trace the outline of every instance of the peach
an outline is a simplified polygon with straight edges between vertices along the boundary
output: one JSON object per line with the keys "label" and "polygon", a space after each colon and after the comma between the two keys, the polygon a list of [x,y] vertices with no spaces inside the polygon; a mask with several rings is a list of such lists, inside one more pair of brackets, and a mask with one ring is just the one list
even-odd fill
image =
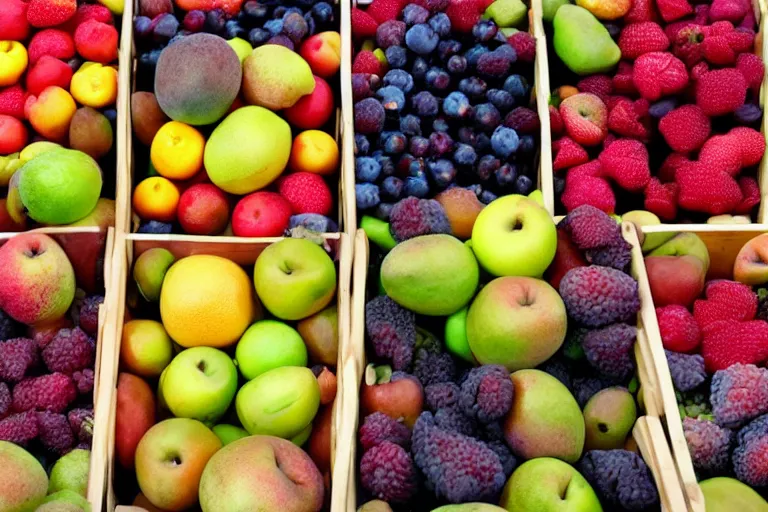
{"label": "peach", "polygon": [[324,78],[328,78],[332,76],[339,70],[341,57],[341,41],[339,32],[327,31],[312,36],[303,43],[300,49],[300,54],[308,63],[314,74]]}
{"label": "peach", "polygon": [[153,392],[149,385],[141,378],[128,373],[119,373],[116,396],[117,400],[115,426],[115,450],[118,462],[125,468],[133,468],[137,446],[144,435],[155,423],[155,400]]}
{"label": "peach", "polygon": [[184,191],[179,200],[177,216],[183,230],[188,234],[201,235],[215,235],[221,233],[226,227],[229,220],[229,201],[225,193],[215,185],[209,184],[196,184]]}
{"label": "peach", "polygon": [[27,99],[25,105],[25,116],[36,131],[45,138],[52,140],[63,140],[68,134],[70,122],[76,111],[76,104],[71,94],[59,86],[49,86],[38,96],[30,95]]}
{"label": "peach", "polygon": [[221,441],[208,427],[196,420],[185,418],[173,418],[161,422],[151,427],[141,439],[136,449],[135,458],[136,475],[141,491],[153,505],[162,509],[177,511],[186,509],[194,505],[198,499],[198,489],[204,469],[212,457],[222,446]]}
{"label": "peach", "polygon": [[45,470],[34,456],[21,447],[6,441],[0,441],[0,510],[7,511],[32,511],[42,502],[46,495],[48,484],[48,478]]}
{"label": "peach", "polygon": [[163,125],[167,123],[169,119],[161,109],[154,94],[150,92],[137,91],[133,93],[131,97],[131,109],[132,125],[134,133],[141,143],[150,146],[156,134]]}
{"label": "peach", "polygon": [[43,55],[39,59],[27,73],[26,80],[27,91],[31,94],[38,95],[48,86],[58,86],[64,89],[69,88],[73,72],[71,67],[61,60],[49,55]]}
{"label": "peach", "polygon": [[202,169],[205,140],[202,134],[193,127],[177,121],[170,121],[161,127],[151,143],[150,156],[152,163],[159,174],[167,178],[184,180],[190,178]]}
{"label": "peach", "polygon": [[27,130],[21,121],[13,117],[6,115],[0,115],[0,155],[8,155],[19,152],[27,142],[28,134]]}
{"label": "peach", "polygon": [[302,97],[293,106],[288,108],[283,111],[285,118],[293,125],[302,129],[316,129],[322,127],[330,118],[334,111],[335,104],[333,92],[327,82],[322,78],[314,75],[315,85],[313,92]]}
{"label": "peach", "polygon": [[243,510],[263,510],[293,512],[319,512],[323,505],[324,489],[322,476],[310,457],[298,447],[286,440],[270,436],[257,435],[241,439],[226,446],[213,456],[207,464],[200,480],[200,504],[203,512],[233,512]]}
{"label": "peach", "polygon": [[78,109],[72,119],[69,130],[69,134],[70,148],[79,150],[87,154],[97,160],[104,156],[109,152],[113,145],[113,130],[110,122],[102,113],[88,106]]}
{"label": "peach", "polygon": [[143,493],[139,493],[135,498],[133,502],[133,507],[139,507],[143,509],[148,512],[166,512],[164,510],[154,506],[147,498]]}
{"label": "peach", "polygon": [[478,199],[475,193],[471,190],[460,187],[453,187],[437,195],[435,199],[442,205],[445,210],[454,236],[461,239],[467,239],[471,238],[473,226],[477,217],[484,206]]}
{"label": "peach", "polygon": [[117,89],[118,77],[117,70],[113,67],[107,66],[94,62],[86,62],[73,74],[71,82],[70,89],[74,98],[81,104],[95,108],[102,108],[114,104],[117,97]]}
{"label": "peach", "polygon": [[126,370],[146,378],[158,377],[170,362],[173,356],[173,346],[170,338],[161,323],[153,320],[137,319],[125,323],[123,327],[123,333],[120,351],[120,361]]}
{"label": "peach", "polygon": [[252,237],[270,237],[281,236],[288,227],[292,213],[291,205],[282,195],[268,191],[258,191],[244,197],[236,204],[232,216],[232,229],[235,236]]}
{"label": "peach", "polygon": [[133,195],[133,207],[136,213],[144,220],[154,220],[162,222],[173,222],[176,217],[176,213],[180,195],[176,185],[166,178],[158,176],[153,176],[142,181],[136,188]]}
{"label": "peach", "polygon": [[331,434],[333,415],[333,403],[322,408],[314,420],[311,434],[308,442],[307,449],[308,453],[319,469],[323,473],[331,469]]}
{"label": "peach", "polygon": [[288,165],[293,172],[309,172],[326,176],[336,174],[339,164],[339,151],[335,140],[328,133],[318,130],[308,130],[298,134],[294,140]]}
{"label": "peach", "polygon": [[47,235],[30,233],[18,234],[6,242],[0,249],[0,288],[0,308],[16,320],[29,325],[38,325],[56,321],[64,316],[72,303],[75,291],[75,275],[72,265],[60,245]]}
{"label": "peach", "polygon": [[645,263],[651,292],[655,307],[661,307],[672,304],[678,304],[689,308],[700,295],[704,289],[706,270],[703,262],[698,258],[692,255],[676,256],[646,256]]}
{"label": "peach", "polygon": [[17,83],[26,69],[28,64],[28,56],[27,51],[22,43],[15,41],[0,41],[0,87],[10,86]]}
{"label": "peach", "polygon": [[768,282],[768,267],[766,263],[768,260],[768,234],[762,234],[750,240],[741,248],[734,262],[733,271],[734,280],[738,281],[751,286],[758,286]]}
{"label": "peach", "polygon": [[381,412],[395,419],[402,419],[408,427],[412,428],[422,411],[424,398],[422,386],[417,379],[407,375],[392,379],[391,368],[386,366],[376,367],[369,365],[366,370],[365,379],[361,391],[360,405],[364,416],[374,412]]}

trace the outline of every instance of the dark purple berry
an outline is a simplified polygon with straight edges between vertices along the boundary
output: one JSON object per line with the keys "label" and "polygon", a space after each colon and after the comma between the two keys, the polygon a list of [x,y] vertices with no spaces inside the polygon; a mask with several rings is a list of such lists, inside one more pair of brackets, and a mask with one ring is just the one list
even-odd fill
{"label": "dark purple berry", "polygon": [[479,78],[475,77],[463,78],[459,83],[458,89],[468,97],[471,99],[479,99],[485,96],[487,86],[486,82]]}
{"label": "dark purple berry", "polygon": [[474,109],[474,120],[477,126],[488,131],[493,131],[501,122],[501,115],[494,105],[490,103],[484,103],[476,106]]}
{"label": "dark purple berry", "polygon": [[489,151],[491,146],[490,137],[485,133],[476,133],[475,142],[473,146],[478,153],[485,153]]}
{"label": "dark purple berry", "polygon": [[457,165],[464,166],[473,166],[477,159],[477,155],[474,149],[470,145],[463,143],[459,143],[456,147],[453,157],[454,161]]}
{"label": "dark purple berry", "polygon": [[457,170],[451,161],[446,159],[439,159],[435,161],[429,161],[427,164],[428,171],[430,176],[436,185],[440,188],[445,188],[453,182],[457,174]]}
{"label": "dark purple berry", "polygon": [[[145,16],[137,16],[134,21],[134,34],[137,39],[143,39],[147,38],[151,35],[152,31],[152,20]],[[194,12],[200,12],[199,10]]]}
{"label": "dark purple berry", "polygon": [[367,155],[370,150],[370,143],[368,139],[365,135],[359,134],[355,134],[355,155]]}
{"label": "dark purple berry", "polygon": [[405,22],[394,20],[389,20],[378,26],[376,33],[376,40],[379,47],[385,49],[394,46],[401,46],[405,40],[406,26]]}
{"label": "dark purple berry", "polygon": [[404,195],[407,197],[414,196],[412,197],[423,198],[427,196],[429,192],[429,185],[425,177],[418,177],[410,176],[405,179],[404,190]]}
{"label": "dark purple berry", "polygon": [[517,178],[517,169],[515,165],[507,163],[497,169],[494,173],[496,181],[499,186],[503,188],[509,186],[513,184]]}
{"label": "dark purple berry", "polygon": [[283,17],[283,33],[289,37],[295,44],[299,44],[307,34],[308,30],[307,24],[302,14],[293,12],[290,12]]}
{"label": "dark purple berry", "polygon": [[523,175],[519,175],[515,183],[515,188],[516,193],[523,195],[527,195],[534,189],[534,184],[530,177]]}
{"label": "dark purple berry", "polygon": [[663,117],[677,107],[677,100],[674,98],[666,98],[655,103],[650,106],[649,110],[649,114],[653,117],[659,119]]}
{"label": "dark purple berry", "polygon": [[243,38],[247,37],[247,33],[245,29],[235,20],[228,20],[225,25],[225,29],[226,39]]}
{"label": "dark purple berry", "polygon": [[553,179],[554,188],[555,194],[559,196],[561,194],[562,194],[565,188],[565,180],[563,177],[559,176],[555,176]]}
{"label": "dark purple berry", "polygon": [[439,108],[437,99],[430,93],[426,91],[421,91],[412,97],[412,107],[416,115],[423,117],[432,117],[437,115]]}
{"label": "dark purple berry", "polygon": [[267,44],[281,45],[293,51],[296,48],[293,42],[287,35],[283,34],[279,34],[272,37],[267,41]]}
{"label": "dark purple berry", "polygon": [[400,88],[393,86],[385,86],[376,91],[376,96],[380,101],[385,110],[397,112],[401,111],[405,106],[405,96],[403,92]]}
{"label": "dark purple berry", "polygon": [[407,50],[401,46],[391,46],[385,50],[385,56],[387,60],[388,64],[391,69],[400,69],[404,68],[407,63]]}
{"label": "dark purple berry", "polygon": [[479,197],[480,201],[487,205],[494,201],[498,196],[492,192],[488,190],[484,190]]}
{"label": "dark purple berry", "polygon": [[372,208],[379,204],[380,200],[379,193],[379,188],[377,185],[370,183],[360,183],[355,185],[356,200],[357,207],[362,210]]}
{"label": "dark purple berry", "polygon": [[426,177],[426,164],[424,158],[412,158],[409,165],[408,172],[409,176],[416,177]]}
{"label": "dark purple berry", "polygon": [[402,17],[407,26],[411,26],[417,24],[422,24],[427,22],[429,18],[429,11],[423,7],[417,4],[407,4],[402,12]]}
{"label": "dark purple berry", "polygon": [[260,46],[264,44],[272,37],[269,31],[261,28],[255,28],[250,31],[248,35],[248,39],[252,46],[256,47]]}
{"label": "dark purple berry", "polygon": [[442,41],[438,44],[438,49],[437,49],[439,58],[443,61],[447,60],[452,56],[456,55],[461,51],[462,47],[461,43],[455,40],[448,40]]}
{"label": "dark purple berry", "polygon": [[224,29],[227,19],[225,14],[223,10],[219,9],[215,9],[206,13],[206,18],[204,27],[205,31],[210,33],[217,34],[221,33]]}
{"label": "dark purple berry", "polygon": [[465,57],[460,55],[452,55],[448,61],[446,67],[449,73],[456,75],[462,74],[466,71],[467,65],[467,61]]}
{"label": "dark purple berry", "polygon": [[430,151],[433,156],[439,157],[453,150],[454,142],[448,133],[444,132],[434,132],[429,136]]}
{"label": "dark purple berry", "polygon": [[394,165],[391,158],[385,155],[380,151],[373,152],[373,156],[380,165],[381,167],[381,175],[386,177],[393,175],[395,171]]}
{"label": "dark purple berry", "polygon": [[269,32],[273,36],[277,35],[281,33],[283,28],[283,23],[282,19],[272,19],[265,23],[263,28]]}
{"label": "dark purple berry", "polygon": [[501,165],[500,161],[496,157],[492,155],[486,155],[481,157],[477,165],[476,171],[479,178],[483,181],[485,181],[489,179]]}
{"label": "dark purple berry", "polygon": [[400,119],[400,131],[404,133],[409,136],[414,136],[422,134],[420,119],[416,116],[412,114],[408,114]]}
{"label": "dark purple berry", "polygon": [[381,193],[384,198],[389,200],[396,201],[402,196],[404,185],[402,180],[394,176],[390,176],[385,178],[381,185]]}
{"label": "dark purple berry", "polygon": [[507,44],[502,44],[494,50],[494,53],[501,55],[505,57],[509,60],[512,65],[517,61],[517,53],[515,49],[511,45]]}
{"label": "dark purple berry", "polygon": [[515,104],[515,98],[508,92],[501,89],[489,89],[486,95],[487,98],[500,112],[505,113],[509,111]]}
{"label": "dark purple berry", "polygon": [[760,120],[763,114],[762,110],[758,105],[751,103],[747,103],[736,109],[734,113],[734,117],[739,124],[750,125]]}
{"label": "dark purple berry", "polygon": [[424,80],[426,73],[429,68],[429,65],[425,59],[419,57],[414,60],[411,73],[414,79],[415,80],[420,81]]}
{"label": "dark purple berry", "polygon": [[402,133],[396,132],[384,132],[381,138],[383,148],[386,153],[392,155],[400,154],[404,152],[408,143],[407,138]]}
{"label": "dark purple berry", "polygon": [[438,36],[442,38],[447,37],[451,34],[451,23],[449,17],[444,13],[440,12],[435,14],[429,19],[428,24],[434,31]]}
{"label": "dark purple berry", "polygon": [[182,24],[184,29],[194,33],[198,32],[202,30],[205,24],[206,18],[206,14],[202,11],[198,10],[194,10],[187,13],[184,18]]}
{"label": "dark purple berry", "polygon": [[398,88],[404,93],[408,93],[413,89],[414,83],[413,77],[407,72],[401,69],[393,69],[388,71],[384,77],[383,82],[385,86],[393,86]]}
{"label": "dark purple berry", "polygon": [[449,74],[445,71],[436,67],[432,67],[426,72],[425,81],[426,85],[432,90],[439,92],[445,91],[450,85],[451,80]]}
{"label": "dark purple berry", "polygon": [[389,203],[385,203],[381,202],[375,209],[374,212],[374,216],[380,219],[388,222],[390,217],[391,212],[395,204]]}
{"label": "dark purple berry", "polygon": [[520,144],[518,150],[520,153],[527,154],[532,154],[535,150],[535,140],[534,136],[530,135],[524,135],[520,137]]}
{"label": "dark purple berry", "polygon": [[362,134],[368,134],[381,132],[386,117],[386,113],[380,102],[374,98],[366,98],[356,103],[354,107],[355,131]]}
{"label": "dark purple berry", "polygon": [[[354,73],[352,76],[352,84],[353,98],[356,102],[371,96],[373,92],[378,86],[379,80],[378,76],[365,73]],[[253,29],[251,33],[258,30],[266,34],[268,40],[268,33],[262,29]]]}
{"label": "dark purple berry", "polygon": [[475,67],[480,57],[485,54],[489,52],[489,50],[485,45],[477,44],[465,52],[464,56],[466,57],[469,66]]}
{"label": "dark purple berry", "polygon": [[618,24],[614,23],[604,23],[604,25],[610,35],[613,39],[617,39],[619,36],[621,32],[621,28]]}
{"label": "dark purple berry", "polygon": [[381,166],[373,157],[359,157],[355,159],[355,174],[357,182],[366,182],[375,183],[379,177],[381,170]]}
{"label": "dark purple berry", "polygon": [[318,24],[325,26],[333,23],[334,19],[335,19],[333,7],[329,3],[325,2],[319,2],[312,6],[311,12],[312,16]]}
{"label": "dark purple berry", "polygon": [[430,144],[429,139],[419,136],[411,137],[409,149],[410,153],[417,157],[423,157],[427,156],[429,152]]}
{"label": "dark purple berry", "polygon": [[497,25],[493,21],[489,20],[479,20],[472,29],[472,34],[478,42],[485,42],[489,41],[494,38],[498,30]]}
{"label": "dark purple berry", "polygon": [[249,22],[254,24],[263,22],[267,18],[268,12],[268,8],[266,5],[262,4],[255,0],[249,0],[242,5],[242,12],[245,14],[246,18]]}
{"label": "dark purple berry", "polygon": [[528,94],[528,84],[525,78],[520,75],[510,75],[505,81],[503,87],[504,90],[512,95],[516,100],[520,101],[526,98]]}
{"label": "dark purple berry", "polygon": [[307,12],[309,13],[304,14],[304,19],[307,25],[307,36],[313,36],[317,31],[317,25],[314,18],[312,17],[311,13]]}
{"label": "dark purple berry", "polygon": [[179,23],[176,17],[173,14],[165,13],[160,15],[153,20],[153,37],[155,41],[160,42],[168,41],[175,36],[179,28]]}
{"label": "dark purple berry", "polygon": [[438,117],[433,121],[432,126],[432,130],[435,132],[448,132],[450,128],[447,121],[443,117]]}
{"label": "dark purple berry", "polygon": [[500,78],[504,76],[508,73],[511,63],[506,55],[494,51],[486,53],[480,56],[476,64],[478,73],[485,76],[493,78]]}
{"label": "dark purple berry", "polygon": [[461,142],[474,147],[476,140],[476,135],[472,128],[467,126],[461,126],[458,131],[458,140]]}

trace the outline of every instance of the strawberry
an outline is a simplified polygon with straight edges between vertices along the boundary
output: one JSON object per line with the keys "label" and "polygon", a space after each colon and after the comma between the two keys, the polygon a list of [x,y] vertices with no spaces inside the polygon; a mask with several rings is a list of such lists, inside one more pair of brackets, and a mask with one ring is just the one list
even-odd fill
{"label": "strawberry", "polygon": [[375,37],[378,24],[374,18],[369,14],[367,12],[355,7],[351,9],[351,25],[353,38],[371,38]]}
{"label": "strawberry", "polygon": [[618,41],[618,45],[621,50],[622,58],[633,60],[645,53],[665,51],[670,46],[670,40],[659,25],[653,22],[644,22],[627,25],[622,31]]}
{"label": "strawberry", "polygon": [[737,182],[726,172],[719,170],[713,170],[698,162],[692,162],[679,169],[676,174],[676,181],[679,186],[678,205],[683,208],[693,211],[707,213],[711,215],[719,215],[733,211],[742,201],[742,194]]}
{"label": "strawberry", "polygon": [[550,130],[553,135],[561,135],[564,130],[564,126],[562,118],[557,108],[552,105],[548,106],[550,118]]}
{"label": "strawberry", "polygon": [[390,20],[396,20],[401,12],[403,5],[402,0],[374,0],[365,12],[380,24]]}
{"label": "strawberry", "polygon": [[589,159],[587,152],[583,147],[574,141],[569,137],[565,136],[551,144],[555,156],[553,166],[554,171],[565,169],[586,163]]}
{"label": "strawberry", "polygon": [[664,161],[661,166],[658,173],[659,177],[662,182],[672,182],[676,181],[676,174],[677,170],[683,167],[691,162],[686,155],[679,153],[671,153]]}
{"label": "strawberry", "polygon": [[641,55],[635,62],[633,70],[633,80],[636,87],[641,96],[650,101],[655,101],[664,96],[679,93],[688,85],[688,72],[684,63],[669,52],[652,52]]}
{"label": "strawberry", "polygon": [[656,178],[651,178],[646,187],[644,193],[645,194],[644,205],[645,209],[655,214],[661,219],[667,221],[673,221],[677,215],[677,201],[678,185],[675,183],[667,183],[663,184]]}
{"label": "strawberry", "polygon": [[614,90],[617,94],[630,95],[638,93],[633,80],[633,67],[632,63],[624,62],[620,62],[617,70],[613,78],[613,84]]}
{"label": "strawberry", "polygon": [[731,47],[727,35],[719,36],[706,36],[701,46],[703,55],[706,60],[712,64],[720,66],[728,66],[733,64],[736,59],[736,54]]}
{"label": "strawberry", "polygon": [[750,10],[750,6],[745,0],[713,0],[710,6],[709,13],[709,19],[712,21],[717,21],[726,20],[735,23],[740,22],[746,15],[748,10]]}
{"label": "strawberry", "polygon": [[596,160],[570,169],[566,177],[565,189],[561,197],[562,202],[568,212],[585,204],[591,205],[611,215],[615,210],[616,201],[614,193],[610,185],[605,179],[597,177],[601,172],[600,163]]}
{"label": "strawberry", "polygon": [[725,135],[715,135],[705,142],[700,151],[699,156],[699,162],[708,168],[726,172],[732,176],[738,175],[742,167],[741,147],[738,139],[728,134]]}
{"label": "strawberry", "polygon": [[629,191],[639,191],[644,189],[650,180],[649,154],[644,144],[636,140],[630,139],[619,139],[612,143],[600,154],[599,159],[605,175],[609,176],[622,188]]}
{"label": "strawberry", "polygon": [[633,4],[629,12],[625,15],[624,19],[625,23],[630,24],[646,22],[654,22],[658,21],[659,17],[655,7],[655,0],[634,0]]}
{"label": "strawberry", "polygon": [[703,27],[696,25],[691,25],[680,30],[677,34],[673,42],[673,54],[684,61],[688,67],[692,67],[703,58],[703,53],[702,44],[705,38],[705,32]]}
{"label": "strawberry", "polygon": [[[619,99],[610,111],[608,119],[608,129],[621,136],[643,140],[649,139],[649,126],[648,119],[641,119],[647,115],[647,104],[645,110],[645,116],[642,112],[642,107],[636,108],[635,103],[626,98],[619,97]],[[638,100],[639,105],[643,105],[644,100]]]}
{"label": "strawberry", "polygon": [[656,4],[664,21],[669,22],[677,20],[695,12],[687,0],[657,0]]}
{"label": "strawberry", "polygon": [[451,0],[445,12],[451,22],[451,29],[461,33],[469,33],[480,18],[484,10],[479,0]]}
{"label": "strawberry", "polygon": [[613,92],[613,85],[611,76],[598,74],[596,75],[592,75],[579,81],[576,88],[581,92],[591,93],[599,97],[604,102],[606,102],[608,98]]}
{"label": "strawberry", "polygon": [[736,363],[749,364],[757,364],[768,358],[768,323],[762,320],[755,320],[744,322],[728,320],[714,323],[704,334],[701,347],[701,354],[704,358],[707,371],[714,372],[727,368]]}
{"label": "strawberry", "polygon": [[366,73],[376,75],[380,77],[383,76],[383,65],[374,54],[372,51],[365,50],[359,52],[355,58],[352,65],[352,73]]}

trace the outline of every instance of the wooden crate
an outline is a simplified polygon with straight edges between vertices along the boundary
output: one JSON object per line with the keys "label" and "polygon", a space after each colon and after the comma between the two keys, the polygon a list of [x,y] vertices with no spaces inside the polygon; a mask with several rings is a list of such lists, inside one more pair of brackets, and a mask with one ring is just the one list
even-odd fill
{"label": "wooden crate", "polygon": [[[549,186],[542,185],[541,189],[545,196],[545,203],[551,213],[555,211],[554,187],[552,183],[553,174],[550,123],[548,112],[548,100],[551,89],[551,84],[546,43],[546,35],[544,31],[542,16],[542,0],[532,0],[534,34],[537,38],[537,53],[536,73],[537,94],[540,87],[543,101],[537,100],[542,133],[541,140],[541,150],[540,179],[542,183],[549,179]],[[768,0],[751,0],[758,24],[758,31],[755,43],[755,53],[765,61],[765,57],[768,53],[768,38],[764,37],[765,31],[765,19],[768,12]],[[757,179],[761,193],[761,201],[756,220],[758,224],[768,223],[768,158],[765,154],[758,167]],[[766,80],[764,80],[760,92],[759,103],[763,110],[763,116],[760,129],[768,142],[768,113],[765,102],[766,88]],[[691,224],[697,228],[705,231],[709,224]],[[677,224],[662,224],[672,229]],[[736,229],[740,229],[741,224],[731,224]],[[543,44],[538,44],[540,36]],[[547,192],[552,195],[547,198]]]}
{"label": "wooden crate", "polygon": [[[687,510],[691,512],[705,512],[704,497],[697,481],[687,443],[684,435],[674,388],[663,350],[660,354],[654,354],[660,395],[662,400],[662,420],[676,465],[681,484],[685,495]],[[763,233],[768,233],[768,225],[752,224],[738,226],[714,225],[647,226],[642,229],[644,234],[669,232],[682,233],[693,233],[700,237],[707,247],[710,257],[710,267],[706,279],[732,279],[734,262],[739,251],[749,240]],[[661,345],[661,338],[649,288],[646,295],[651,300],[649,310],[644,312],[648,336],[655,340],[653,346]]]}
{"label": "wooden crate", "polygon": [[[133,36],[133,18],[139,9],[139,0],[125,0],[121,46],[126,52],[125,76],[121,71],[120,83],[130,84],[125,88],[126,94],[125,102],[128,106],[126,118],[123,123],[125,142],[125,171],[118,182],[118,210],[116,218],[118,229],[126,233],[136,232],[139,225],[139,219],[132,211],[132,196],[134,188],[135,165],[132,121],[130,114],[130,95],[136,88],[138,55]],[[345,199],[349,190],[349,173],[351,173],[352,199],[354,205],[354,157],[350,160],[347,148],[354,145],[354,135],[351,129],[344,130],[344,125],[353,127],[352,114],[344,115],[345,105],[351,104],[350,60],[342,58],[338,83],[330,83],[332,89],[338,90],[341,100],[336,109],[334,130],[331,134],[335,139],[339,147],[340,163],[337,192],[338,203],[335,219],[341,232],[347,232],[347,211]],[[342,43],[342,56],[346,54],[343,50],[350,47],[351,27],[350,14],[348,2],[334,0],[340,11],[339,29]],[[247,240],[251,242],[259,242],[257,238],[228,237],[233,244],[237,240]],[[198,236],[178,234],[180,240],[194,241]],[[351,113],[351,105],[346,110]]]}
{"label": "wooden crate", "polygon": [[[102,230],[96,227],[62,228],[43,228],[30,231],[30,233],[39,233],[49,235],[59,243],[71,260],[77,260],[83,265],[96,265],[96,261],[103,255],[103,277],[105,288],[105,301],[99,309],[99,327],[97,335],[94,374],[93,404],[94,408],[94,425],[87,492],[87,499],[92,507],[92,512],[100,512],[105,490],[103,475],[106,468],[106,451],[102,449],[104,440],[108,437],[107,429],[95,421],[97,412],[106,408],[105,402],[99,400],[99,385],[102,367],[101,360],[104,346],[110,344],[110,331],[107,325],[107,319],[110,301],[111,289],[109,285],[113,273],[112,258],[115,235],[114,229]],[[1,233],[0,238],[0,246],[19,234],[13,233]]]}
{"label": "wooden crate", "polygon": [[[337,440],[337,469],[342,470],[342,464],[346,464],[348,477],[347,491],[344,502],[339,501],[333,511],[354,512],[357,506],[356,486],[357,442],[357,431],[359,423],[359,388],[362,383],[366,363],[364,306],[366,302],[366,280],[368,268],[369,248],[367,237],[362,230],[358,230],[355,240],[355,258],[353,272],[352,319],[348,346],[344,347],[342,357],[345,380],[343,395],[344,414],[349,415]],[[656,481],[664,511],[673,512],[684,510],[685,502],[673,459],[667,445],[659,415],[661,404],[653,363],[649,358],[652,342],[660,344],[660,340],[654,340],[646,336],[643,315],[637,314],[638,337],[635,346],[638,374],[643,391],[646,414],[638,419],[633,430],[633,436]],[[644,272],[638,239],[633,225],[626,223],[622,225],[623,236],[633,247],[632,275],[640,282],[644,280],[647,288],[647,277]],[[648,300],[644,298],[642,284],[640,292],[644,305]]]}
{"label": "wooden crate", "polygon": [[[108,324],[112,330],[110,341],[104,348],[102,355],[102,367],[99,399],[107,405],[99,410],[99,424],[109,425],[104,431],[109,433],[104,443],[105,462],[106,511],[129,511],[140,512],[142,508],[119,505],[116,500],[113,483],[115,459],[115,431],[116,391],[122,330],[125,319],[127,289],[131,265],[136,257],[148,249],[162,247],[172,252],[176,258],[197,254],[217,255],[231,260],[240,265],[251,265],[266,247],[283,238],[261,239],[256,242],[248,239],[225,237],[199,237],[183,235],[150,235],[117,233],[112,270],[112,299]],[[337,269],[337,291],[338,323],[340,348],[348,344],[345,340],[349,334],[350,319],[349,314],[350,287],[352,259],[352,245],[345,233],[329,234],[326,240],[338,262]],[[340,396],[344,382],[341,370],[341,354],[337,366],[339,392],[334,406],[332,436],[332,470],[335,475],[339,434],[343,420]],[[343,479],[340,486],[333,486],[332,497],[345,488]]]}

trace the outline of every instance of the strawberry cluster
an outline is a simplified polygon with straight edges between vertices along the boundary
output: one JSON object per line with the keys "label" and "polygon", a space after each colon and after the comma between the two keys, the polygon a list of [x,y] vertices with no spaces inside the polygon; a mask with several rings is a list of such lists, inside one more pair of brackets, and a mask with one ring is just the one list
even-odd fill
{"label": "strawberry cluster", "polygon": [[616,193],[626,194],[627,203],[651,211],[664,221],[693,220],[716,214],[750,215],[761,200],[755,171],[765,152],[765,139],[758,130],[762,113],[758,101],[765,68],[760,57],[754,54],[756,24],[750,1],[740,0],[717,0],[708,5],[693,5],[687,0],[638,0],[623,19],[624,26],[614,32],[622,59],[613,73],[584,77],[574,85],[560,86],[552,96],[549,109],[553,139],[552,149],[556,188],[566,212],[586,203],[612,214],[616,209]]}

